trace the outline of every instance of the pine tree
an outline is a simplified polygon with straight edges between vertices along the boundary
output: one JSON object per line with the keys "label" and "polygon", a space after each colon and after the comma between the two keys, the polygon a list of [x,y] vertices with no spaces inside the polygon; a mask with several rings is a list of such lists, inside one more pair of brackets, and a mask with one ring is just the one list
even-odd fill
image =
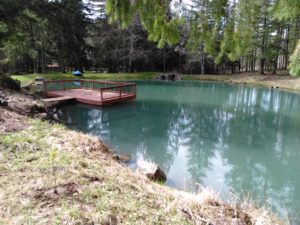
{"label": "pine tree", "polygon": [[289,67],[291,75],[296,76],[300,76],[300,41],[299,39],[298,44],[295,50],[290,59],[290,63]]}
{"label": "pine tree", "polygon": [[151,41],[158,42],[158,47],[162,48],[167,44],[172,45],[178,43],[179,39],[179,33],[178,26],[183,22],[177,16],[171,13],[170,6],[170,1],[166,0],[138,0],[134,1],[130,0],[106,0],[106,11],[109,16],[109,22],[117,22],[123,29],[128,27],[130,23],[133,19],[135,15],[139,15],[141,19],[143,27],[145,28],[148,33],[148,39]]}
{"label": "pine tree", "polygon": [[286,20],[296,18],[300,15],[300,1],[298,0],[277,0],[274,5],[273,7],[274,13],[274,17],[277,19],[282,20]]}
{"label": "pine tree", "polygon": [[278,19],[281,21],[289,21],[294,24],[294,39],[290,41],[293,41],[292,46],[295,45],[294,52],[290,58],[290,63],[289,67],[291,75],[299,75],[299,70],[300,64],[299,53],[300,33],[299,34],[300,26],[300,1],[298,0],[277,0],[275,4],[272,9],[274,18]]}

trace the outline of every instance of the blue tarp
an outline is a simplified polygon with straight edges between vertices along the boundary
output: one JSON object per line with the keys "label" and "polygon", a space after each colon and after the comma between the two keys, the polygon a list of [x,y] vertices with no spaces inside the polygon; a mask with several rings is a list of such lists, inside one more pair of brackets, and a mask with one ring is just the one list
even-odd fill
{"label": "blue tarp", "polygon": [[73,75],[80,76],[83,74],[79,71],[75,71],[74,70]]}

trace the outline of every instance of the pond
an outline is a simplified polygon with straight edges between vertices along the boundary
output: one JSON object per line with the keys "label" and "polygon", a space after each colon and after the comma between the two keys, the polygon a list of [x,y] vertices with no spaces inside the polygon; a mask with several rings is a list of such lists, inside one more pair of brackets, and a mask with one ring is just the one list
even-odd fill
{"label": "pond", "polygon": [[248,195],[262,203],[268,202],[282,217],[288,215],[293,224],[299,224],[300,200],[300,95],[272,89],[207,82],[168,82],[144,81],[137,83],[138,97],[136,101],[124,104],[101,108],[79,104],[63,106],[58,113],[67,123],[69,127],[98,136],[116,152],[130,154],[133,160],[132,167],[136,160],[141,159],[154,162],[160,165],[167,174],[168,179],[167,185],[180,189],[191,191],[198,191],[200,184],[218,191],[223,199],[228,199],[231,193],[237,193],[241,198]]}

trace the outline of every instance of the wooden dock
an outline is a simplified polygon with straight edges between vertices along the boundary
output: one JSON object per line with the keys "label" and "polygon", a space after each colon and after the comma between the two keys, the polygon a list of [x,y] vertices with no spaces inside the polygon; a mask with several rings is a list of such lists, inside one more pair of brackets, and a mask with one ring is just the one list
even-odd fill
{"label": "wooden dock", "polygon": [[42,99],[43,102],[48,103],[55,102],[59,102],[73,100],[76,98],[74,97],[68,96],[64,96],[62,97],[50,98]]}
{"label": "wooden dock", "polygon": [[44,81],[44,90],[45,96],[54,98],[45,99],[44,102],[64,101],[72,99],[75,99],[79,102],[94,105],[99,105],[101,106],[114,104],[134,100],[136,97],[136,84],[132,83],[118,82],[112,82],[89,80],[55,80],[51,81]]}

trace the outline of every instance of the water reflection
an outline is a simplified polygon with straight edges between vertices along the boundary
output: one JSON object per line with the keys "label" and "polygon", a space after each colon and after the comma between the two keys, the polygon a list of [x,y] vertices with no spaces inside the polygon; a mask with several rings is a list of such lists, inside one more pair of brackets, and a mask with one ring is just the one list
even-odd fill
{"label": "water reflection", "polygon": [[138,100],[132,103],[104,108],[91,107],[83,105],[69,106],[60,109],[60,116],[64,117],[70,126],[85,132],[99,136],[115,150],[131,154],[136,159],[144,159],[159,163],[168,173],[168,185],[183,189],[196,190],[194,184],[198,183],[218,189],[224,197],[232,190],[242,195],[248,192],[255,198],[263,201],[267,199],[275,209],[283,215],[288,212],[296,223],[300,207],[300,178],[298,174],[300,157],[299,145],[300,115],[300,99],[299,95],[272,90],[212,83],[164,83],[150,82],[138,84]]}

